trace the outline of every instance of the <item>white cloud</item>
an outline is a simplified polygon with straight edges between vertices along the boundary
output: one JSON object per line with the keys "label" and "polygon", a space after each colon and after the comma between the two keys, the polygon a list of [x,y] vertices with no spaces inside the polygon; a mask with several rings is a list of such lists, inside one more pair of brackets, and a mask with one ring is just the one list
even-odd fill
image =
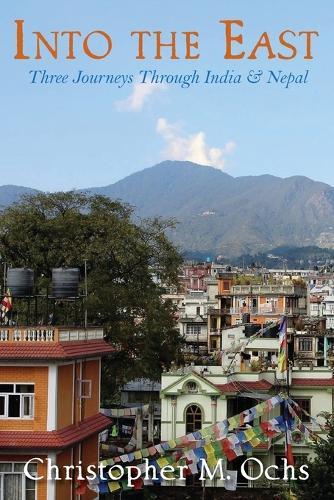
{"label": "white cloud", "polygon": [[164,139],[166,146],[163,152],[163,156],[167,159],[173,160],[188,161],[214,167],[218,169],[224,170],[226,163],[226,157],[234,151],[236,144],[232,141],[226,143],[222,148],[210,147],[206,144],[206,136],[204,132],[200,131],[194,134],[186,135],[182,135],[182,130],[178,124],[171,124],[164,118],[159,118],[156,127],[157,133]]}
{"label": "white cloud", "polygon": [[164,85],[160,85],[148,83],[137,83],[139,82],[133,84],[133,88],[132,92],[128,97],[123,100],[117,101],[115,102],[115,106],[118,111],[138,112],[142,109],[144,105],[148,100],[150,96],[160,90],[163,90],[167,87]]}

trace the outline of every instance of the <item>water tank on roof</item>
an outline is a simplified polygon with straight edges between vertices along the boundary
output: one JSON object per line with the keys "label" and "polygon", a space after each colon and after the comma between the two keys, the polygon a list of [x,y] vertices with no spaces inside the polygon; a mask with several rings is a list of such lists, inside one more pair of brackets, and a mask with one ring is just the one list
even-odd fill
{"label": "water tank on roof", "polygon": [[53,268],[52,271],[52,296],[58,298],[65,298],[76,297],[78,296],[78,292],[80,273],[78,268]]}
{"label": "water tank on roof", "polygon": [[24,268],[9,268],[7,271],[7,287],[13,297],[19,297],[30,296],[33,294],[34,278],[34,273],[32,269]]}

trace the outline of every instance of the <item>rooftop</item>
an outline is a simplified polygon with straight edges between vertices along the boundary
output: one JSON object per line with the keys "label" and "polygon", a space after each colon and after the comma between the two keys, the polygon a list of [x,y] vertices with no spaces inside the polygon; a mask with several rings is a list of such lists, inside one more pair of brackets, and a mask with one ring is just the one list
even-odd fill
{"label": "rooftop", "polygon": [[258,294],[263,295],[277,295],[300,296],[306,296],[307,292],[306,287],[300,285],[292,284],[280,284],[274,285],[268,284],[263,284],[259,285],[236,285],[232,286],[231,291],[231,295],[254,295]]}
{"label": "rooftop", "polygon": [[291,385],[297,387],[297,386],[308,387],[329,387],[334,386],[334,379],[332,378],[292,378],[292,382]]}
{"label": "rooftop", "polygon": [[11,431],[0,431],[0,448],[5,449],[54,449],[64,449],[77,443],[105,429],[111,424],[111,419],[100,413],[84,420],[78,425],[71,425],[63,429],[55,431],[18,431],[14,433]]}
{"label": "rooftop", "polygon": [[93,357],[98,355],[102,356],[110,354],[116,349],[103,340],[89,340],[66,342],[27,342],[29,341],[0,342],[0,360],[15,360],[22,359],[29,360],[55,360],[72,359]]}
{"label": "rooftop", "polygon": [[227,393],[245,392],[254,390],[257,391],[268,391],[273,387],[271,383],[263,379],[264,380],[246,381],[242,381],[234,380],[236,381],[225,383],[227,384],[219,385],[215,384],[222,394]]}
{"label": "rooftop", "polygon": [[45,343],[73,341],[85,340],[102,339],[104,338],[103,328],[99,327],[79,327],[57,326],[53,326],[49,325],[45,326],[37,325],[39,326],[16,326],[12,327],[0,326],[0,342],[41,342]]}

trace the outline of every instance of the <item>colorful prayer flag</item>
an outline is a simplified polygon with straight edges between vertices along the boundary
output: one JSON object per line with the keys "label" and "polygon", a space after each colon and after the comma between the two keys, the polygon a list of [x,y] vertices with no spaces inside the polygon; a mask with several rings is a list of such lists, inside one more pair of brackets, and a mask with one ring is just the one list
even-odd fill
{"label": "colorful prayer flag", "polygon": [[285,372],[287,369],[287,318],[284,316],[282,316],[280,321],[279,330],[279,352],[278,367],[281,373]]}

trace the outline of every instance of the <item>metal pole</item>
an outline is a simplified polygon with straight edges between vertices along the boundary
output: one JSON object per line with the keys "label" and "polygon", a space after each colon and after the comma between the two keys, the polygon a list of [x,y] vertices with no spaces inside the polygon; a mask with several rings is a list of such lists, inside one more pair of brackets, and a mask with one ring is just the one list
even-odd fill
{"label": "metal pole", "polygon": [[148,442],[154,444],[154,405],[152,401],[150,401],[149,405],[148,424]]}
{"label": "metal pole", "polygon": [[88,320],[87,315],[87,300],[88,294],[87,275],[87,259],[84,260],[84,265],[85,283],[85,303],[84,320],[84,324],[85,330],[87,327]]}
{"label": "metal pole", "polygon": [[4,263],[3,280],[3,296],[6,292],[6,275],[7,265],[5,261]]}
{"label": "metal pole", "polygon": [[136,445],[137,449],[141,449],[143,445],[143,418],[142,409],[140,408],[138,408],[137,413],[137,418],[136,437],[136,441],[137,441]]}

